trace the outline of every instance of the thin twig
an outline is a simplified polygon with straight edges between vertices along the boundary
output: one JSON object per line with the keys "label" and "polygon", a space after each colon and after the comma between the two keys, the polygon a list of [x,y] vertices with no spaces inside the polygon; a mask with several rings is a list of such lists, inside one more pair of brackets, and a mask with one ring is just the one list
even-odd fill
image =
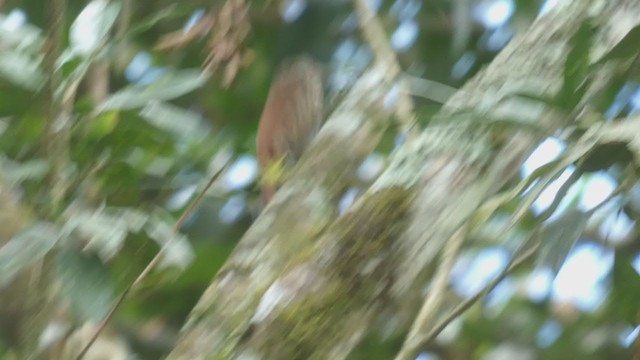
{"label": "thin twig", "polygon": [[50,193],[48,216],[55,216],[59,210],[68,189],[68,172],[70,165],[69,147],[70,135],[70,124],[69,105],[56,95],[62,83],[62,75],[56,64],[61,54],[64,40],[64,25],[66,4],[65,0],[51,0],[50,5],[49,26],[44,61],[48,77],[44,90],[48,105],[47,114],[47,125],[43,140],[45,155],[51,165],[51,173],[49,177],[49,195]]}
{"label": "thin twig", "polygon": [[420,348],[424,348],[429,343],[448,325],[456,318],[467,310],[480,299],[487,295],[489,293],[501,282],[509,275],[518,268],[535,254],[540,244],[536,244],[524,252],[521,256],[514,260],[493,280],[473,296],[461,303],[446,317],[435,326],[433,328],[423,339],[420,344]]}
{"label": "thin twig", "polygon": [[455,319],[466,311],[479,300],[489,293],[502,281],[515,270],[535,254],[538,248],[539,243],[526,250],[519,258],[514,255],[511,261],[500,274],[474,295],[461,303],[447,316],[439,322],[427,333],[423,334],[418,338],[414,338],[410,348],[405,348],[405,344],[396,358],[396,360],[415,359],[424,348],[445,328]]}
{"label": "thin twig", "polygon": [[[429,299],[424,304],[420,314],[396,359],[415,359],[419,352],[423,349],[439,335],[441,331],[455,319],[466,311],[474,304],[489,293],[502,281],[536,253],[541,244],[540,241],[530,246],[530,241],[534,241],[538,238],[534,232],[528,240],[523,242],[516,250],[511,260],[501,273],[473,296],[456,306],[451,313],[434,326],[429,332],[422,335],[414,330],[419,325],[423,331],[428,324],[425,319],[430,322],[433,316],[440,306],[440,303],[431,302],[430,306],[434,306],[434,309],[427,309],[434,313],[428,318],[420,316],[427,306]],[[590,211],[594,212],[603,206],[621,193],[627,188],[628,184],[622,184],[604,200]],[[445,255],[449,247],[453,248],[457,244],[449,245],[452,240],[456,240],[454,236],[447,244],[445,251]],[[434,285],[434,291],[442,291],[439,287]],[[437,276],[434,284],[440,283]],[[445,259],[441,265],[441,269],[447,260]]]}
{"label": "thin twig", "polygon": [[[64,41],[65,0],[50,0],[47,5],[47,33],[43,49],[44,55],[43,62],[45,71],[47,76],[41,94],[46,105],[46,111],[43,115],[46,121],[46,127],[41,140],[43,155],[51,166],[47,178],[46,195],[47,202],[40,215],[50,220],[55,219],[62,204],[66,190],[66,184],[69,159],[68,152],[68,128],[60,127],[58,122],[64,119],[64,109],[56,94],[62,82],[61,72],[55,67],[62,50]],[[28,323],[30,329],[21,334],[20,358],[30,358],[35,357],[39,334],[46,325],[48,318],[56,304],[50,297],[55,251],[52,251],[32,266],[25,283],[28,295],[25,299],[23,313],[28,314],[23,321]]]}
{"label": "thin twig", "polygon": [[366,0],[354,0],[355,9],[360,21],[360,26],[364,37],[375,55],[376,61],[384,66],[386,70],[386,80],[390,82],[397,81],[399,95],[397,100],[396,109],[396,115],[404,132],[408,134],[412,134],[415,121],[414,106],[413,101],[409,95],[408,86],[405,80],[400,77],[402,70],[397,60],[394,52],[389,45],[384,29],[382,25],[372,10]]}
{"label": "thin twig", "polygon": [[427,327],[431,324],[436,315],[440,310],[446,289],[448,284],[451,271],[467,236],[468,225],[463,225],[446,243],[442,260],[434,277],[433,286],[428,295],[401,349],[395,359],[414,359],[420,351],[421,337],[428,329]]}
{"label": "thin twig", "polygon": [[121,8],[120,13],[118,18],[118,22],[116,32],[116,38],[120,39],[124,38],[130,26],[132,11],[133,13],[132,0],[123,0],[121,3]]}
{"label": "thin twig", "polygon": [[439,103],[443,104],[452,96],[456,93],[462,91],[448,85],[434,81],[405,74],[401,77],[407,86],[407,90],[412,95],[417,96]]}
{"label": "thin twig", "polygon": [[[162,259],[162,255],[167,247],[165,244],[158,252],[155,257],[151,260],[134,281],[123,291],[110,310],[100,323],[95,332],[76,358],[76,360],[81,360],[86,354],[111,319],[132,290],[138,287],[141,282],[146,278],[151,271]],[[184,211],[174,225],[173,229],[175,233],[178,233],[183,224],[186,219],[200,203],[206,193],[230,162],[230,158],[211,176],[208,182],[196,197]]]}

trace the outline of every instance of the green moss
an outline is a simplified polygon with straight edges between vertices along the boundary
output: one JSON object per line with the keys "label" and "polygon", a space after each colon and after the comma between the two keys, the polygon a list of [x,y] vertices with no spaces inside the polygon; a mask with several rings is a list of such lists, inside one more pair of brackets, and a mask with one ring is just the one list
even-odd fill
{"label": "green moss", "polygon": [[352,278],[359,271],[361,266],[376,256],[382,255],[389,250],[404,228],[404,220],[409,208],[412,191],[400,188],[391,188],[382,190],[369,196],[359,207],[341,217],[334,226],[337,232],[336,237],[341,250],[335,259],[334,267],[344,279]]}
{"label": "green moss", "polygon": [[[323,275],[328,281],[321,291],[310,293],[299,298],[276,317],[269,326],[268,333],[261,334],[254,339],[260,342],[255,344],[267,359],[326,359],[332,347],[344,340],[360,327],[362,314],[370,310],[379,303],[380,298],[390,282],[392,273],[390,266],[392,245],[402,231],[404,218],[408,212],[412,192],[398,188],[383,190],[371,195],[360,204],[359,208],[344,215],[333,224],[327,235],[319,243],[316,252],[323,251],[323,247],[338,249],[331,264],[323,268]],[[372,269],[370,265],[375,258],[375,265]],[[305,261],[314,261],[306,255]]]}
{"label": "green moss", "polygon": [[320,356],[316,351],[321,343],[334,343],[327,338],[339,333],[339,327],[349,308],[348,302],[344,301],[344,287],[338,281],[331,284],[320,294],[310,294],[286,309],[271,325],[267,338],[274,337],[273,339],[269,339],[264,343],[267,345],[266,358],[273,359],[303,359],[326,358],[325,356]]}

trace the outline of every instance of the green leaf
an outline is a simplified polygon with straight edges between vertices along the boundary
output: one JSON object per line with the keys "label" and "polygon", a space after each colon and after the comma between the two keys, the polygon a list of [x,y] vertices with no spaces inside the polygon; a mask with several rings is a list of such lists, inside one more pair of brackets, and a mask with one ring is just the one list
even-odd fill
{"label": "green leaf", "polygon": [[208,131],[204,126],[204,119],[198,114],[166,103],[155,101],[150,101],[140,113],[143,118],[153,125],[181,137],[189,138],[206,136]]}
{"label": "green leaf", "polygon": [[600,142],[610,142],[614,143],[621,142],[626,143],[629,150],[635,155],[636,161],[640,163],[640,135],[640,116],[635,116],[635,117],[622,121],[607,123],[602,125],[596,129],[597,133],[600,137]]}
{"label": "green leaf", "polygon": [[559,160],[554,160],[540,167],[531,173],[528,177],[524,179],[513,188],[497,195],[484,202],[475,212],[470,221],[472,228],[477,227],[487,222],[492,215],[499,209],[515,199],[526,190],[529,189],[528,196],[521,202],[525,204],[518,207],[521,210],[514,213],[513,219],[503,231],[507,231],[520,220],[538,196],[551,181],[559,176],[562,169],[558,168]]}
{"label": "green leaf", "polygon": [[147,215],[136,210],[129,209],[106,208],[95,210],[87,210],[70,207],[66,215],[68,219],[64,227],[66,233],[76,232],[80,238],[87,240],[86,248],[96,251],[99,256],[105,261],[110,259],[118,253],[122,246],[129,232],[136,232],[141,230],[147,220]]}
{"label": "green leaf", "polygon": [[631,29],[614,47],[597,61],[597,65],[611,60],[622,59],[622,60],[631,58],[636,56],[640,54],[640,24]]}
{"label": "green leaf", "polygon": [[85,256],[79,252],[71,250],[59,252],[57,257],[55,266],[57,278],[60,284],[62,295],[67,298],[71,305],[72,311],[76,314],[84,321],[99,321],[108,313],[114,298],[113,292],[109,280],[109,274],[106,268],[96,259]]}
{"label": "green leaf", "polygon": [[517,91],[507,95],[498,102],[502,102],[512,98],[521,98],[530,101],[534,103],[542,104],[548,106],[552,108],[562,108],[561,100],[556,97],[533,92],[529,91]]}
{"label": "green leaf", "polygon": [[111,110],[127,110],[142,107],[153,101],[164,101],[173,99],[186,94],[204,85],[208,78],[208,76],[199,70],[191,69],[192,70],[171,71],[162,76],[148,86],[139,86],[135,85],[127,87],[110,96],[99,108],[100,112]]}
{"label": "green leaf", "polygon": [[542,193],[551,183],[559,178],[559,176],[566,170],[563,168],[557,168],[553,173],[545,176],[531,186],[525,194],[515,210],[513,211],[512,220],[508,223],[508,227],[506,230],[510,228],[522,220],[529,212],[532,206]]}
{"label": "green leaf", "polygon": [[61,231],[55,225],[45,222],[36,222],[25,229],[10,240],[5,245],[0,248],[0,287],[8,284],[17,274],[21,270],[26,267],[35,263],[44,257],[58,242],[63,236]]}
{"label": "green leaf", "polygon": [[523,220],[529,212],[532,206],[546,188],[554,181],[558,179],[567,168],[569,162],[563,156],[559,159],[555,160],[536,170],[537,171],[543,168],[544,172],[540,175],[540,179],[529,187],[517,207],[514,211],[512,217],[504,231],[508,231],[516,224]]}
{"label": "green leaf", "polygon": [[44,43],[44,38],[40,29],[29,24],[23,24],[16,28],[12,25],[8,23],[8,16],[0,14],[0,43],[9,48],[27,53],[27,54],[36,55],[40,52]]}
{"label": "green leaf", "polygon": [[596,28],[591,22],[585,20],[573,36],[570,41],[571,48],[565,61],[563,75],[563,85],[561,91],[561,95],[562,103],[566,109],[573,109],[579,102],[582,98],[587,88],[586,81],[588,79],[590,63],[590,54],[592,46],[592,41],[595,34]]}
{"label": "green leaf", "polygon": [[120,2],[101,0],[93,0],[82,10],[78,16],[70,26],[70,46],[73,52],[87,55],[95,51],[101,47],[117,18],[120,11]]}
{"label": "green leaf", "polygon": [[13,161],[7,158],[0,157],[0,170],[2,177],[13,183],[19,183],[25,180],[39,180],[44,178],[49,169],[49,164],[47,161],[40,159],[35,159],[23,162],[22,163]]}
{"label": "green leaf", "polygon": [[585,212],[575,209],[567,209],[561,216],[544,226],[539,234],[541,246],[538,262],[540,265],[549,267],[556,275],[572,249],[580,238],[592,213],[590,212]]}
{"label": "green leaf", "polygon": [[611,292],[608,305],[609,311],[613,318],[629,323],[631,325],[637,324],[638,316],[638,300],[640,297],[640,276],[637,271],[633,266],[633,262],[636,255],[632,252],[624,250],[620,250],[615,253],[613,269],[611,275]]}
{"label": "green leaf", "polygon": [[119,113],[114,111],[115,112],[105,112],[97,116],[89,125],[89,135],[95,139],[99,139],[113,132],[120,120]]}
{"label": "green leaf", "polygon": [[131,37],[139,34],[144,32],[148,30],[160,22],[166,20],[177,18],[181,18],[190,14],[193,11],[187,8],[180,8],[176,2],[164,7],[159,11],[145,18],[138,22],[127,32],[126,36]]}
{"label": "green leaf", "polygon": [[[529,213],[532,205],[539,198],[540,194],[570,166],[585,156],[594,149],[602,135],[598,132],[599,124],[591,129],[577,142],[566,149],[559,158],[537,169],[526,179],[521,182],[511,191],[489,201],[478,210],[472,219],[472,225],[476,226],[483,223],[499,208],[510,202],[514,198],[526,190],[508,222],[504,224],[502,233],[507,233],[517,224],[524,220]],[[567,191],[576,179],[580,177],[580,172],[576,170],[558,192],[556,201],[547,209],[541,218],[547,217],[553,213],[563,196],[563,191]]]}
{"label": "green leaf", "polygon": [[579,169],[583,172],[592,172],[610,169],[613,165],[620,164],[624,168],[634,160],[634,154],[629,149],[626,142],[607,142],[605,143],[600,143],[581,160],[579,162]]}
{"label": "green leaf", "polygon": [[158,216],[152,216],[145,229],[148,235],[159,244],[163,252],[162,259],[160,263],[160,268],[165,268],[174,266],[183,271],[194,260],[194,254],[191,245],[186,237],[174,231],[173,227],[163,220]]}
{"label": "green leaf", "polygon": [[33,56],[24,52],[12,49],[0,51],[0,76],[17,85],[29,91],[38,91],[44,82],[45,77],[40,68],[41,61]]}

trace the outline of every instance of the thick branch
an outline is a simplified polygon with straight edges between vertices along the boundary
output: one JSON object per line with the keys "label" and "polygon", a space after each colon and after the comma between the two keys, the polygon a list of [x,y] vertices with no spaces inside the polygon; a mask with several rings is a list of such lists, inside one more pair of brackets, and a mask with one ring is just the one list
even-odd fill
{"label": "thick branch", "polygon": [[534,92],[542,96],[553,96],[561,86],[563,67],[573,34],[599,4],[596,14],[609,21],[596,41],[596,48],[611,47],[640,20],[640,4],[633,0],[579,2],[566,0],[560,2],[552,12],[537,20],[527,34],[511,42],[490,65],[450,99],[436,119],[445,125],[431,128],[405,144],[393,157],[391,165],[368,192],[347,213],[335,219],[335,204],[352,172],[376,142],[380,131],[368,118],[377,111],[371,107],[384,91],[382,77],[364,77],[332,116],[292,177],[248,232],[192,313],[181,340],[169,359],[239,358],[264,359],[343,359],[366,333],[382,308],[393,301],[411,318],[417,310],[410,306],[424,284],[423,273],[441,251],[444,244],[483,201],[507,182],[543,135],[525,130],[506,131],[489,125],[490,120],[507,116],[528,120],[551,132],[566,126],[571,120],[541,108],[525,113],[513,94],[519,92]]}
{"label": "thick branch", "polygon": [[381,108],[376,109],[374,104],[379,104],[389,86],[384,80],[384,69],[376,67],[365,74],[356,84],[344,101],[333,113],[291,176],[246,234],[194,309],[184,330],[184,335],[175,350],[170,354],[169,359],[199,359],[214,355],[229,358],[245,349],[241,336],[246,333],[263,295],[272,284],[294,262],[300,263],[312,253],[318,238],[336,216],[337,203],[361,163],[377,144],[387,123],[383,120],[376,122],[374,114],[384,113]]}

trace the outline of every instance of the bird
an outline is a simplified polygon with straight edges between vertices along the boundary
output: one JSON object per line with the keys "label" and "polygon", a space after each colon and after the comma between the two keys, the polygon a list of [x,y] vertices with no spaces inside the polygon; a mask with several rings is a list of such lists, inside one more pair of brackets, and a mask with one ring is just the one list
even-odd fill
{"label": "bird", "polygon": [[297,56],[282,62],[271,82],[267,98],[260,117],[256,139],[256,153],[261,173],[260,183],[263,203],[266,207],[274,195],[282,181],[283,176],[300,158],[322,126],[324,106],[324,97],[322,77],[322,69],[319,63],[306,56]]}

